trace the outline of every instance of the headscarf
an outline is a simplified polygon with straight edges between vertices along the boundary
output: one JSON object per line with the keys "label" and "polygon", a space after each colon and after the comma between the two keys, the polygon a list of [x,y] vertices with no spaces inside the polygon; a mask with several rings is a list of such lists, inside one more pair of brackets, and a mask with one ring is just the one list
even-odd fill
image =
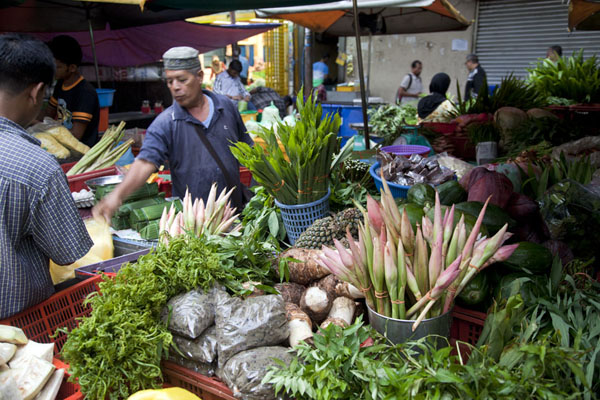
{"label": "headscarf", "polygon": [[218,56],[216,55],[214,55],[212,59],[212,63],[211,65],[212,69],[214,72],[214,74],[219,74],[221,71],[221,62]]}
{"label": "headscarf", "polygon": [[421,99],[418,104],[418,116],[423,119],[428,116],[437,109],[438,106],[446,100],[446,92],[450,86],[451,78],[445,73],[437,73],[432,79],[429,88],[431,94]]}

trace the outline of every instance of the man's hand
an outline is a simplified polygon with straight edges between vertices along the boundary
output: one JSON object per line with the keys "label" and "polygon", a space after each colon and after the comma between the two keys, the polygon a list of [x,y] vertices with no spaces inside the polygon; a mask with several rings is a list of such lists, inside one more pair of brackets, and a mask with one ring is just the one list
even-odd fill
{"label": "man's hand", "polygon": [[233,100],[237,100],[236,101],[242,100],[242,96],[236,95],[238,96],[231,96],[229,97]]}
{"label": "man's hand", "polygon": [[112,217],[121,205],[122,201],[114,191],[108,195],[104,198],[92,209],[92,213],[94,218],[103,217],[110,225]]}
{"label": "man's hand", "polygon": [[244,96],[244,101],[249,102],[251,98],[250,94],[249,96],[248,94],[245,98]]}

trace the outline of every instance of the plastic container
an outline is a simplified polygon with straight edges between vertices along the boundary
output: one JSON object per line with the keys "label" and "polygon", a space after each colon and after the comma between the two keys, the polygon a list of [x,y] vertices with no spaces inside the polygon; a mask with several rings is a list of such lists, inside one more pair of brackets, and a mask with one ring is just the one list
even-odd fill
{"label": "plastic container", "polygon": [[458,125],[456,122],[442,123],[424,122],[420,125],[423,127],[431,130],[438,133],[443,134],[448,134],[453,133]]}
{"label": "plastic container", "polygon": [[451,337],[454,339],[476,345],[483,328],[487,314],[477,311],[471,310],[457,306],[455,306],[452,313],[453,320],[450,333]]}
{"label": "plastic container", "polygon": [[[415,341],[430,335],[437,335],[443,337],[450,338],[450,328],[452,321],[452,313],[449,311],[437,317],[422,320],[418,327],[413,332],[412,327],[416,320],[404,320],[387,317],[380,314],[370,308],[367,303],[369,322],[372,327],[394,344],[403,343],[409,341]],[[437,343],[441,347],[445,347],[448,343],[440,338]]]}
{"label": "plastic container", "polygon": [[129,240],[113,237],[114,251],[114,258],[85,266],[76,269],[75,272],[76,276],[87,277],[103,273],[108,274],[116,274],[124,264],[136,262],[139,257],[148,253],[155,243]]}
{"label": "plastic container", "polygon": [[342,119],[342,123],[339,130],[338,135],[343,138],[347,138],[355,135],[356,131],[350,128],[350,124],[359,122],[364,124],[362,113],[362,107],[358,106],[334,104],[321,104],[323,112],[323,116],[324,118],[327,114],[338,113]]}
{"label": "plastic container", "polygon": [[241,183],[247,187],[250,187],[252,179],[252,174],[248,168],[244,167],[240,167],[239,170]]}
{"label": "plastic container", "polygon": [[203,400],[236,400],[231,390],[222,382],[215,378],[210,378],[175,364],[171,362],[165,361],[162,365],[163,376],[166,384],[169,385],[183,388],[195,394]]}
{"label": "plastic container", "polygon": [[256,111],[252,111],[248,110],[240,113],[244,124],[252,120],[252,121],[256,121],[257,120],[258,112]]}
{"label": "plastic container", "polygon": [[97,95],[98,93],[99,106],[100,108],[112,106],[113,102],[114,94],[116,90],[112,89],[96,89]]}
{"label": "plastic container", "polygon": [[21,328],[29,339],[37,342],[46,343],[55,343],[54,354],[58,355],[67,338],[65,334],[61,333],[55,338],[50,337],[55,333],[57,328],[64,328],[73,329],[77,324],[76,318],[87,315],[91,312],[90,306],[83,306],[84,299],[91,293],[99,289],[98,284],[102,278],[101,276],[96,276],[68,288],[53,295],[49,298],[39,304],[11,317],[0,321],[0,324],[15,326]]}
{"label": "plastic container", "polygon": [[393,146],[386,146],[381,148],[381,151],[393,154],[407,157],[407,158],[414,154],[417,154],[426,158],[431,150],[429,147],[420,145],[395,145]]}
{"label": "plastic container", "polygon": [[84,183],[91,179],[107,176],[117,175],[120,174],[116,166],[112,166],[107,168],[75,175],[67,177],[68,182],[71,192],[77,192],[83,189],[89,190],[89,187]]}
{"label": "plastic container", "polygon": [[325,217],[329,212],[329,198],[331,193],[329,188],[327,194],[319,200],[309,203],[298,205],[286,205],[275,200],[275,204],[280,208],[283,222],[291,244],[293,245],[298,238],[306,229],[312,225],[315,220]]}
{"label": "plastic container", "polygon": [[[409,190],[411,186],[398,185],[394,183],[388,182],[388,184],[391,193],[394,198],[406,198]],[[374,180],[377,190],[380,191],[383,187],[383,182],[378,174],[380,167],[380,162],[376,162],[376,163],[372,165],[370,169],[370,173]]]}
{"label": "plastic container", "polygon": [[83,395],[80,391],[79,385],[72,383],[68,381],[69,376],[68,371],[69,366],[60,360],[55,357],[52,362],[57,369],[65,369],[65,374],[63,378],[63,381],[56,397],[56,399],[61,400],[79,400],[83,399]]}
{"label": "plastic container", "polygon": [[109,125],[109,107],[101,107],[99,110],[99,115],[98,132],[101,132],[100,133],[104,132],[108,129]]}

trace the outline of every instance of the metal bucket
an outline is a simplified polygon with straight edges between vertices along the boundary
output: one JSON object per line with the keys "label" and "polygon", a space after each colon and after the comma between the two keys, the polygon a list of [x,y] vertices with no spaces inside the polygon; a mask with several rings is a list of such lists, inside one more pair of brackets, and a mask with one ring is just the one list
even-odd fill
{"label": "metal bucket", "polygon": [[[437,335],[442,337],[449,338],[452,319],[451,310],[437,317],[423,320],[413,333],[412,326],[416,320],[404,320],[396,319],[384,316],[371,309],[367,303],[370,325],[378,332],[384,336],[391,342],[395,344],[403,343],[409,341],[415,341],[430,335]],[[447,342],[440,338],[438,340],[438,347],[443,347],[447,346]]]}

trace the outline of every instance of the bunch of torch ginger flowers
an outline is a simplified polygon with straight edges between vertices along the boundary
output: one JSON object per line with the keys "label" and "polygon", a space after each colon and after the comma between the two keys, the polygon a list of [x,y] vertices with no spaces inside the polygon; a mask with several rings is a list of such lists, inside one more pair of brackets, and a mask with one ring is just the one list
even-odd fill
{"label": "bunch of torch ginger flowers", "polygon": [[177,212],[172,204],[168,212],[166,206],[159,222],[159,234],[164,244],[168,243],[169,237],[174,237],[188,233],[198,236],[207,235],[219,235],[230,232],[235,232],[240,230],[241,226],[240,224],[230,229],[237,218],[239,214],[235,214],[236,209],[230,206],[229,199],[235,187],[227,192],[225,188],[217,198],[217,185],[213,183],[205,205],[203,199],[196,199],[192,202],[192,196],[187,189],[183,201],[182,211]]}
{"label": "bunch of torch ginger flowers", "polygon": [[397,319],[414,320],[412,327],[413,332],[423,319],[437,317],[451,310],[455,298],[475,275],[491,264],[506,260],[514,251],[518,244],[501,246],[512,234],[507,232],[507,224],[491,238],[478,238],[482,222],[489,200],[484,205],[469,235],[463,217],[455,224],[455,206],[446,209],[443,216],[439,196],[436,191],[434,218],[433,222],[425,215],[414,231],[405,209],[401,215],[384,177],[380,203],[369,196],[364,220],[359,229],[359,240],[355,241],[348,231],[349,250],[336,240],[334,249],[324,247],[319,263],[340,279],[357,287],[364,293],[369,307],[381,315]]}

